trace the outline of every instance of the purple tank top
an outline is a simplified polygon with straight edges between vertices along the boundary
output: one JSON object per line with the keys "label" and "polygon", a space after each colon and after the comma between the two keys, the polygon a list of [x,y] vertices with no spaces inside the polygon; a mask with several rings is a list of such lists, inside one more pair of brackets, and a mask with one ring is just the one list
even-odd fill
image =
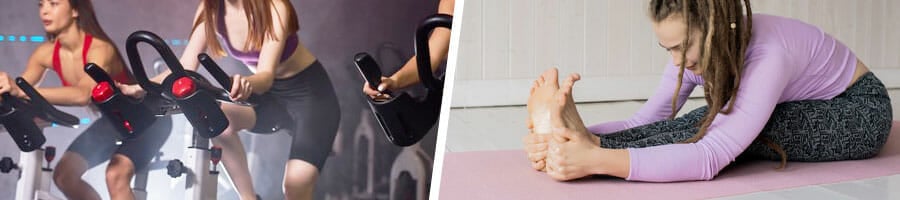
{"label": "purple tank top", "polygon": [[[236,59],[241,61],[246,64],[251,66],[255,66],[258,64],[260,52],[256,51],[246,52],[240,51],[231,45],[230,41],[227,34],[227,28],[224,21],[224,8],[222,7],[219,11],[216,33],[220,40],[220,44],[223,43],[227,45],[222,45],[227,53]],[[280,59],[280,63],[286,61],[296,50],[299,44],[299,39],[297,33],[294,33],[286,37],[286,43]]]}

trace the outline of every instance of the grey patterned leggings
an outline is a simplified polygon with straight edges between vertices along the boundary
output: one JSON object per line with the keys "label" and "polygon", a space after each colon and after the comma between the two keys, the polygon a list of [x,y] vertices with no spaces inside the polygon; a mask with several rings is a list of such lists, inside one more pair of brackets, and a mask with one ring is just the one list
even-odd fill
{"label": "grey patterned leggings", "polygon": [[[885,86],[873,73],[867,73],[843,93],[830,100],[811,100],[788,102],[778,104],[769,120],[759,135],[784,148],[788,161],[802,161],[806,162],[863,159],[875,156],[884,145],[890,132],[892,121],[892,107]],[[608,148],[637,148],[677,143],[692,137],[699,129],[697,125],[707,111],[707,107],[703,106],[675,119],[661,121],[601,136],[601,146]],[[741,157],[775,160],[782,159],[777,153],[762,142],[756,140],[742,153]]]}

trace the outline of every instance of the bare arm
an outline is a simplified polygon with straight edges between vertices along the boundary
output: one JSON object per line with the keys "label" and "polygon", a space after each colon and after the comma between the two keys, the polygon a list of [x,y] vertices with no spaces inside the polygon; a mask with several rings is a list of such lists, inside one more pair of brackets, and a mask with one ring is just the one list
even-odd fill
{"label": "bare arm", "polygon": [[[201,53],[205,52],[207,46],[206,39],[206,32],[205,23],[201,23],[195,29],[190,36],[189,41],[187,45],[180,58],[180,62],[186,70],[196,71],[198,67],[199,62],[197,56]],[[154,82],[160,83],[172,72],[167,69],[167,70],[150,79]],[[195,22],[199,19],[200,15],[203,11],[204,6],[201,0],[201,2],[197,9],[195,14],[194,21]]]}
{"label": "bare arm", "polygon": [[[38,92],[40,92],[48,102],[55,105],[72,106],[85,106],[90,104],[90,92],[97,83],[82,70],[75,70],[76,74],[67,74],[67,76],[76,76],[78,81],[69,86],[57,87],[50,87],[38,88]],[[123,65],[122,61],[115,56],[117,52],[110,43],[100,40],[95,40],[89,51],[86,62],[96,64],[109,74],[114,74],[121,73]]]}
{"label": "bare arm", "polygon": [[[382,77],[382,84],[377,86],[377,90],[370,87],[366,81],[363,86],[363,93],[376,100],[381,99],[390,98],[389,95],[382,94],[383,91],[400,89],[405,88],[420,82],[417,67],[416,57],[413,57],[399,70],[390,77]],[[449,48],[451,30],[444,28],[436,28],[431,34],[428,41],[429,46],[432,71],[437,71],[442,61],[446,59]],[[454,10],[455,0],[441,0],[439,4],[438,13],[452,15]]]}
{"label": "bare arm", "polygon": [[[47,60],[52,54],[52,48],[47,44],[42,44],[33,52],[26,65],[25,70],[21,76],[24,79],[29,83],[33,85],[38,85],[46,71],[49,62]],[[4,72],[0,72],[0,93],[10,92],[14,96],[21,97],[25,97],[25,94],[18,88],[14,82],[14,77]]]}
{"label": "bare arm", "polygon": [[[451,30],[444,28],[438,28],[433,31],[429,38],[429,46],[432,70],[433,71],[437,71],[442,61],[446,59],[449,49]],[[413,57],[397,72],[389,78],[394,82],[394,88],[405,88],[410,86],[419,82],[416,59]],[[444,14],[453,15],[455,0],[441,0],[439,4],[438,13]]]}

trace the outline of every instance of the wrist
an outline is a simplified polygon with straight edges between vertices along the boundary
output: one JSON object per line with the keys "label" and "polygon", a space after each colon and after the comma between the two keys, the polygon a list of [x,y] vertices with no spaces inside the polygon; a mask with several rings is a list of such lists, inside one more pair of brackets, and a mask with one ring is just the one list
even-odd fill
{"label": "wrist", "polygon": [[629,176],[630,168],[630,158],[629,153],[627,149],[615,149],[599,148],[595,152],[598,159],[595,159],[597,162],[591,172],[595,174],[600,174],[614,176],[623,178],[627,178]]}
{"label": "wrist", "polygon": [[391,84],[391,86],[390,84],[391,89],[398,90],[407,87],[409,83],[408,82],[407,76],[405,76],[401,73],[395,73],[395,74],[387,78]]}

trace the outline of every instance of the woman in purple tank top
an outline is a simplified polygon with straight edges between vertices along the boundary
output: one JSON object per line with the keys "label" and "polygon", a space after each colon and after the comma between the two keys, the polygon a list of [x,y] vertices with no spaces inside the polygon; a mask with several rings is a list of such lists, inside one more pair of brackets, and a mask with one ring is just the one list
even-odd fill
{"label": "woman in purple tank top", "polygon": [[[187,70],[198,70],[198,54],[206,52],[214,56],[229,56],[243,62],[254,74],[247,76],[233,75],[233,87],[229,89],[233,100],[248,101],[257,105],[251,108],[227,104],[221,104],[231,125],[224,132],[212,140],[214,144],[223,148],[223,163],[242,199],[256,199],[255,192],[252,184],[245,150],[237,134],[241,130],[256,131],[255,125],[286,119],[290,123],[283,127],[293,138],[287,163],[283,182],[285,199],[311,199],[315,182],[331,150],[340,120],[340,110],[333,86],[323,66],[298,38],[299,25],[292,3],[286,0],[259,1],[255,0],[202,0],[197,10],[190,39],[180,61]],[[123,93],[139,95],[143,91],[135,85],[123,86]],[[158,82],[162,80],[171,72],[165,72],[152,79]]]}

